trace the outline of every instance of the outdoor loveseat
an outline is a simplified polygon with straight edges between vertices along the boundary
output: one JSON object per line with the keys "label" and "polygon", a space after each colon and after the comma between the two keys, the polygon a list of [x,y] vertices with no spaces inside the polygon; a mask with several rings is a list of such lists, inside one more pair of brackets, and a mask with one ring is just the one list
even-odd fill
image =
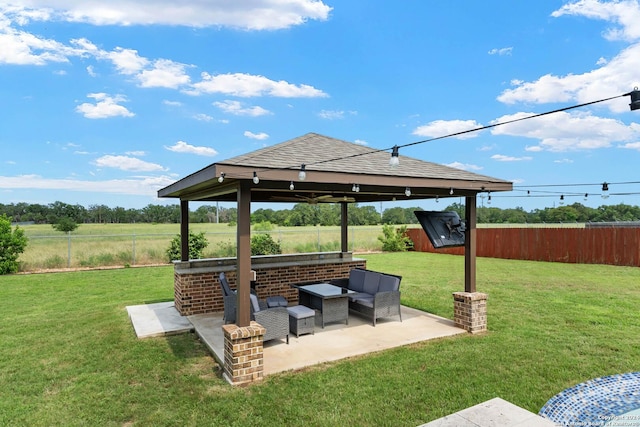
{"label": "outdoor loveseat", "polygon": [[377,318],[386,318],[398,315],[401,322],[402,320],[400,305],[400,293],[399,289],[401,278],[400,276],[358,268],[355,268],[350,271],[349,278],[335,280],[331,283],[350,289],[356,293],[349,295],[349,308],[369,318],[375,327]]}

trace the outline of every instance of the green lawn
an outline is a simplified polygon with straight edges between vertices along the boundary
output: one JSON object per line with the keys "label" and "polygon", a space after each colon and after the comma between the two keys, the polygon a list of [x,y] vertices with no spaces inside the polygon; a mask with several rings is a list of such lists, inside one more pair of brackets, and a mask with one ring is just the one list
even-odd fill
{"label": "green lawn", "polygon": [[[291,425],[330,426],[415,426],[497,396],[535,412],[551,397],[569,386],[600,376],[640,370],[640,324],[637,306],[640,302],[640,268],[545,263],[481,258],[478,262],[478,291],[489,293],[488,308],[489,333],[477,336],[466,335],[418,344],[296,372],[269,376],[263,382],[247,387],[232,387],[222,379],[217,365],[193,335],[137,340],[127,316],[125,306],[173,299],[172,267],[151,267],[65,273],[1,276],[0,357],[0,425],[51,426],[97,425],[104,426],[200,426],[207,425],[252,426]],[[407,253],[366,255],[369,268],[402,275],[402,303],[452,319],[452,292],[463,290],[463,257],[413,252]]]}

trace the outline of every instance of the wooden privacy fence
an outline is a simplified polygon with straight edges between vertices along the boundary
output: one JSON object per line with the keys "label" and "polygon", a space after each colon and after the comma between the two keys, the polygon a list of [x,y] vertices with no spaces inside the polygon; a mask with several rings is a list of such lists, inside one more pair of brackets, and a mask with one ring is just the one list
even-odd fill
{"label": "wooden privacy fence", "polygon": [[[554,262],[619,265],[620,266],[640,266],[640,228],[630,228],[609,227],[605,228],[477,228],[477,256],[486,257]],[[454,247],[435,249],[422,229],[408,229],[407,234],[414,243],[414,250],[419,251],[460,255],[464,255],[464,247]]]}

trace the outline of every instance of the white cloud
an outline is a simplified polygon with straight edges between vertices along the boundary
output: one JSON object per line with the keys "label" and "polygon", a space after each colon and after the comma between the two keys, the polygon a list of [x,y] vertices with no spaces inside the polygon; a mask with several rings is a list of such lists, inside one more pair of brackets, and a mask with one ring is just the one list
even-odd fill
{"label": "white cloud", "polygon": [[90,65],[86,67],[87,73],[92,77],[96,77],[97,75],[97,73],[95,71],[93,66]]}
{"label": "white cloud", "polygon": [[245,131],[244,134],[244,136],[250,138],[250,139],[263,140],[269,138],[269,135],[263,132],[257,134],[249,131]]}
{"label": "white cloud", "polygon": [[566,4],[556,11],[552,12],[552,17],[560,17],[564,15],[572,15],[609,21],[619,26],[616,28],[611,28],[605,33],[605,37],[610,40],[621,40],[632,41],[640,39],[640,27],[638,23],[640,20],[640,4],[636,1],[631,0],[611,1],[606,2],[597,0],[580,0]]}
{"label": "white cloud", "polygon": [[523,157],[516,157],[498,154],[491,156],[491,158],[497,161],[506,162],[525,161],[532,160],[532,157],[525,156]]}
{"label": "white cloud", "polygon": [[105,155],[95,160],[95,166],[102,167],[114,168],[126,171],[139,171],[143,172],[164,171],[167,169],[157,164],[146,162],[135,157],[110,155]]}
{"label": "white cloud", "polygon": [[496,54],[501,56],[506,55],[511,55],[513,48],[514,47],[507,47],[503,48],[494,48],[487,52],[491,55],[496,55]]}
{"label": "white cloud", "polygon": [[187,65],[164,59],[159,59],[153,62],[153,68],[141,71],[136,77],[140,83],[140,86],[145,88],[158,87],[170,88],[174,89],[187,84],[190,83],[190,78],[185,71]]}
{"label": "white cloud", "polygon": [[[537,139],[540,144],[536,147],[527,147],[526,151],[556,151],[587,150],[610,147],[611,143],[629,141],[640,137],[640,124],[633,123],[627,126],[621,121],[609,118],[604,118],[592,115],[588,112],[579,112],[573,113],[559,112],[553,114],[509,124],[494,127],[491,131],[493,135],[501,135],[516,136]],[[517,113],[517,114],[500,117],[491,123],[498,123],[530,116],[534,114],[528,113]]]}
{"label": "white cloud", "polygon": [[353,142],[356,144],[366,146],[368,145],[368,142],[364,140],[358,139],[357,139]]}
{"label": "white cloud", "polygon": [[286,1],[256,0],[249,2],[214,0],[189,2],[169,0],[155,0],[151,8],[147,0],[111,0],[107,2],[95,0],[32,0],[27,3],[36,11],[28,15],[24,9],[20,16],[24,20],[60,20],[89,23],[95,25],[178,25],[192,27],[217,27],[222,26],[253,30],[268,30],[281,29],[303,24],[308,20],[324,20],[328,19],[331,8],[319,0],[290,0]]}
{"label": "white cloud", "polygon": [[343,119],[344,117],[344,113],[346,112],[339,110],[323,110],[318,113],[318,117],[325,119],[330,120]]}
{"label": "white cloud", "polygon": [[[24,31],[17,30],[8,26],[2,26],[0,23],[0,63],[19,65],[44,65],[52,62],[65,63],[69,61],[68,56],[80,56],[85,52],[80,49],[76,49],[53,40],[43,38]],[[2,7],[0,4],[0,22],[2,18]]]}
{"label": "white cloud", "polygon": [[147,155],[148,154],[144,151],[139,150],[137,151],[129,151],[125,152],[126,155],[135,156],[139,157]]}
{"label": "white cloud", "polygon": [[128,195],[156,196],[158,190],[167,186],[174,182],[176,179],[166,176],[148,177],[133,177],[126,179],[99,181],[93,181],[69,179],[54,179],[46,178],[36,175],[21,175],[19,176],[0,176],[0,188],[9,189],[29,189],[64,190],[88,192],[101,193],[112,193]]}
{"label": "white cloud", "polygon": [[203,72],[201,75],[202,80],[191,85],[192,89],[184,91],[192,95],[198,95],[210,93],[221,93],[234,96],[245,97],[268,96],[290,98],[300,98],[327,97],[325,93],[308,85],[295,85],[282,80],[278,81],[271,80],[263,76],[240,73],[236,73],[213,75]]}
{"label": "white cloud", "polygon": [[182,103],[178,101],[163,100],[162,103],[167,106],[174,107],[178,107],[182,106]]}
{"label": "white cloud", "polygon": [[[538,103],[563,102],[573,101],[583,103],[594,101],[626,93],[639,83],[636,70],[640,68],[640,43],[635,43],[624,49],[609,61],[598,60],[599,68],[579,74],[568,74],[563,76],[547,74],[532,82],[512,81],[514,88],[506,90],[496,98],[501,102],[511,104],[519,102]],[[640,2],[627,0],[611,2],[605,2],[594,0],[582,0],[566,4],[551,15],[553,16],[574,15],[609,21],[619,26],[608,31],[605,36],[610,40],[619,39],[635,42],[640,39]],[[628,111],[628,99],[624,97],[605,103],[614,113]]]}
{"label": "white cloud", "polygon": [[193,116],[193,118],[199,121],[202,121],[209,122],[213,120],[213,117],[203,113],[198,113]]}
{"label": "white cloud", "polygon": [[92,119],[99,119],[119,116],[128,117],[133,117],[135,114],[131,112],[125,107],[118,104],[118,103],[127,101],[125,97],[121,95],[117,95],[112,97],[104,93],[93,93],[86,96],[97,100],[96,104],[84,103],[76,107],[76,111],[84,115],[84,117]]}
{"label": "white cloud", "polygon": [[627,143],[623,145],[620,145],[620,148],[631,149],[640,151],[640,142],[635,142],[631,143]]}
{"label": "white cloud", "polygon": [[453,162],[446,165],[447,166],[452,167],[458,169],[469,171],[478,171],[483,169],[483,167],[477,165],[461,163],[462,162]]}
{"label": "white cloud", "polygon": [[[436,120],[424,125],[417,127],[413,132],[414,135],[429,137],[433,137],[433,138],[445,136],[483,127],[483,125],[473,120]],[[468,139],[478,136],[479,132],[471,132],[456,136],[457,139]]]}
{"label": "white cloud", "polygon": [[196,155],[212,157],[217,155],[219,153],[214,149],[209,147],[199,146],[194,146],[187,143],[183,141],[178,141],[172,146],[165,146],[165,150],[166,149],[173,152],[181,153],[196,154]]}
{"label": "white cloud", "polygon": [[149,59],[139,56],[137,50],[129,49],[125,49],[118,47],[110,52],[102,51],[96,52],[98,57],[108,59],[113,63],[116,68],[121,74],[130,75],[134,75],[142,71],[149,63]]}
{"label": "white cloud", "polygon": [[562,159],[554,160],[554,163],[565,164],[570,164],[574,162],[572,159],[564,158]]}
{"label": "white cloud", "polygon": [[213,105],[217,107],[223,111],[223,112],[239,116],[250,116],[254,117],[271,114],[271,112],[259,106],[248,107],[244,107],[242,103],[238,101],[226,100],[222,102],[214,102]]}

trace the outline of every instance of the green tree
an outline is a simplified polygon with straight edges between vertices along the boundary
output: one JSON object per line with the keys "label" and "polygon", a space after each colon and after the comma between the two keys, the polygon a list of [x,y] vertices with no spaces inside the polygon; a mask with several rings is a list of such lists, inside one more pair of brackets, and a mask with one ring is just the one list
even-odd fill
{"label": "green tree", "polygon": [[[202,259],[204,250],[209,244],[204,232],[196,233],[189,231],[189,259]],[[169,247],[166,252],[170,262],[174,260],[181,260],[181,235],[177,234],[172,240]]]}
{"label": "green tree", "polygon": [[4,214],[0,216],[0,275],[15,273],[19,270],[18,256],[25,250],[27,243],[27,239],[22,229],[16,226],[13,231],[11,227],[11,220]]}
{"label": "green tree", "polygon": [[78,228],[78,225],[75,220],[69,217],[62,217],[55,223],[51,225],[55,230],[66,233],[72,232]]}

